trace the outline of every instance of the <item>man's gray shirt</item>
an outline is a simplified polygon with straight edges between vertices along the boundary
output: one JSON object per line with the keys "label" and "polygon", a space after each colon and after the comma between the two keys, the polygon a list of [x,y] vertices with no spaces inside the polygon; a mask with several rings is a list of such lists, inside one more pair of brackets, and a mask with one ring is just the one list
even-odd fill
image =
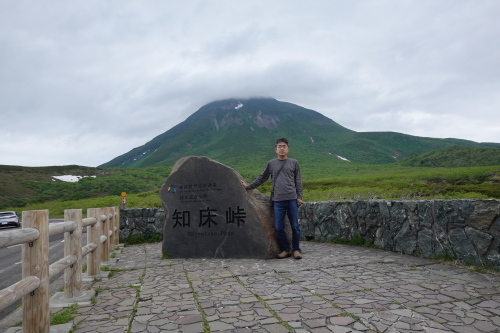
{"label": "man's gray shirt", "polygon": [[[274,185],[273,201],[281,201],[298,199],[302,199],[302,194],[303,190],[299,165],[297,160],[289,158],[282,160],[277,159],[270,160],[263,171],[254,181],[254,182],[246,187],[247,190],[251,190],[256,188],[269,179],[271,174]],[[278,171],[283,167],[282,171]]]}

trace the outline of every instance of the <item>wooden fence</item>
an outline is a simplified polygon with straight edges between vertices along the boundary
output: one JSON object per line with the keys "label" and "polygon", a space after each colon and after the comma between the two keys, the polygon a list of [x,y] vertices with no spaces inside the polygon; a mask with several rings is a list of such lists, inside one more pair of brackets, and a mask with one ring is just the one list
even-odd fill
{"label": "wooden fence", "polygon": [[[87,218],[82,219],[82,209],[65,210],[63,223],[49,224],[49,210],[22,211],[22,229],[11,230],[0,233],[0,248],[22,244],[22,280],[0,291],[0,310],[22,299],[23,307],[23,317],[22,324],[24,333],[39,332],[47,333],[50,331],[49,288],[50,279],[64,270],[64,297],[69,299],[78,297],[82,295],[82,258],[87,257],[87,276],[97,276],[100,272],[101,261],[109,261],[109,254],[119,242],[119,207],[87,209]],[[49,237],[64,233],[64,257],[49,266]],[[82,227],[87,227],[87,245],[82,247]]]}

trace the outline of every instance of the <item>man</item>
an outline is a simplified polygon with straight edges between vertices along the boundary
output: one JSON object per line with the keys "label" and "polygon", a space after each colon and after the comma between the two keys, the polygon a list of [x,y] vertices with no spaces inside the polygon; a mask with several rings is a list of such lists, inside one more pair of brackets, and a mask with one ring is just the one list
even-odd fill
{"label": "man", "polygon": [[285,138],[281,138],[276,141],[275,150],[277,154],[277,158],[269,161],[266,166],[263,172],[256,178],[252,184],[247,185],[245,181],[241,180],[241,184],[248,190],[254,189],[266,181],[271,175],[273,183],[273,189],[271,193],[271,198],[273,205],[276,235],[282,252],[276,256],[279,260],[292,256],[290,252],[290,245],[285,233],[285,226],[284,219],[287,214],[292,230],[292,245],[293,257],[296,259],[302,259],[299,243],[300,237],[300,229],[298,221],[298,207],[302,202],[302,195],[303,189],[302,185],[299,165],[296,160],[287,157],[289,150],[288,140]]}

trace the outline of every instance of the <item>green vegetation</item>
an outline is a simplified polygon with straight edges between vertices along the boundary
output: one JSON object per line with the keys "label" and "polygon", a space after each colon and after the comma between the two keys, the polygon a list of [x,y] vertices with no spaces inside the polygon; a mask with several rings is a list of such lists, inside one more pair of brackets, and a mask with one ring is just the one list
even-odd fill
{"label": "green vegetation", "polygon": [[[54,167],[28,167],[6,166],[0,165],[0,209],[7,207],[21,207],[49,201],[74,201],[93,198],[101,198],[111,196],[119,196],[123,192],[130,194],[136,194],[149,191],[156,190],[162,185],[170,173],[171,167],[161,167],[138,169],[104,169],[76,166]],[[51,177],[61,175],[86,176],[96,176],[83,178],[76,182],[66,182],[54,179]],[[112,206],[119,205],[120,201],[116,201]]]}
{"label": "green vegetation", "polygon": [[413,154],[404,158],[397,162],[398,164],[406,166],[425,167],[452,167],[475,166],[481,166],[500,165],[500,149],[494,148],[470,148],[455,146],[445,148],[418,155]]}
{"label": "green vegetation", "polygon": [[477,199],[500,198],[500,166],[486,167],[454,168],[423,168],[401,167],[397,165],[357,165],[355,175],[338,176],[327,179],[304,181],[304,201],[316,201],[331,200],[335,201],[350,200],[385,199],[400,200],[447,199]]}
{"label": "green vegetation", "polygon": [[469,268],[473,272],[484,274],[489,273],[500,273],[500,269],[497,268],[489,264],[485,264],[481,265],[475,265]]}
{"label": "green vegetation", "polygon": [[330,241],[330,243],[339,244],[350,245],[354,246],[373,247],[373,243],[368,242],[363,239],[360,235],[357,234],[352,237],[352,239],[341,239],[341,238]]}
{"label": "green vegetation", "polygon": [[[395,164],[385,165],[370,165],[354,164],[349,168],[340,168],[332,172],[338,175],[330,178],[308,180],[304,176],[304,201],[331,201],[381,199],[404,200],[442,199],[458,199],[473,198],[477,199],[500,198],[500,166],[484,167],[456,168],[429,168],[403,167]],[[258,188],[268,195],[270,191],[270,182]]]}
{"label": "green vegetation", "polygon": [[141,234],[131,235],[125,240],[124,241],[127,246],[136,244],[151,243],[159,242],[163,240],[163,235],[153,232],[149,234]]}
{"label": "green vegetation", "polygon": [[[379,199],[402,200],[446,199],[484,199],[493,198],[500,199],[500,166],[447,168],[407,167],[397,164],[375,165],[347,163],[330,170],[320,169],[308,169],[303,166],[304,201],[334,201]],[[132,179],[136,182],[134,190],[146,187],[147,191],[135,193],[126,187],[122,188],[116,194],[105,196],[107,192],[99,192],[95,188],[96,197],[84,199],[64,201],[64,191],[60,192],[63,197],[56,200],[21,206],[6,206],[4,202],[1,210],[15,210],[19,215],[24,210],[48,209],[52,218],[63,217],[64,209],[83,209],[84,217],[88,208],[96,208],[120,205],[120,191],[127,192],[127,208],[160,208],[161,203],[158,193],[160,187],[166,180],[170,168],[157,168],[127,169],[111,177],[123,185]],[[81,182],[88,182],[84,179],[77,183],[45,182],[46,187],[54,186],[73,188]],[[247,181],[251,181],[260,173],[260,169],[239,172]],[[263,193],[270,195],[271,183],[266,181],[259,189]],[[89,182],[97,185],[102,181],[98,177]],[[126,181],[120,181],[121,176]],[[137,240],[131,239],[132,244]]]}
{"label": "green vegetation", "polygon": [[441,263],[455,261],[457,260],[457,258],[453,253],[446,249],[442,252],[440,254],[431,256],[431,259]]}
{"label": "green vegetation", "polygon": [[[111,196],[88,199],[66,201],[58,200],[41,203],[27,205],[23,207],[10,207],[2,208],[2,210],[14,210],[20,215],[22,211],[48,209],[50,213],[50,218],[60,218],[64,217],[64,209],[83,209],[83,216],[86,217],[87,208],[96,208],[116,206],[120,206],[121,196],[116,196]],[[127,208],[156,207],[161,207],[161,203],[157,191],[153,192],[148,192],[137,194],[127,195]]]}
{"label": "green vegetation", "polygon": [[51,326],[63,324],[67,323],[73,320],[74,319],[74,315],[77,313],[77,309],[78,305],[74,304],[60,312],[53,315],[51,315],[51,319],[50,324]]}
{"label": "green vegetation", "polygon": [[461,266],[467,266],[470,271],[483,274],[490,273],[499,274],[500,270],[490,264],[477,264],[474,260],[470,260],[460,261],[454,254],[447,250],[437,255],[432,256],[431,259],[439,263],[444,264],[449,264]]}

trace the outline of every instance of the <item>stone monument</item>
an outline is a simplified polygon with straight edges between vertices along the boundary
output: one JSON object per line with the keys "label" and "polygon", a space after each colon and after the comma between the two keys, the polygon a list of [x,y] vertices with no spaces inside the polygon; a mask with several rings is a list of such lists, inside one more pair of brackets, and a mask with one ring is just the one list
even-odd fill
{"label": "stone monument", "polygon": [[160,190],[160,195],[166,215],[166,220],[164,226],[163,253],[172,257],[183,258],[273,258],[279,253],[279,246],[276,239],[272,211],[268,196],[261,193],[257,190],[247,191],[240,184],[241,175],[233,169],[226,166],[207,157],[188,156],[177,161],[165,183]]}

